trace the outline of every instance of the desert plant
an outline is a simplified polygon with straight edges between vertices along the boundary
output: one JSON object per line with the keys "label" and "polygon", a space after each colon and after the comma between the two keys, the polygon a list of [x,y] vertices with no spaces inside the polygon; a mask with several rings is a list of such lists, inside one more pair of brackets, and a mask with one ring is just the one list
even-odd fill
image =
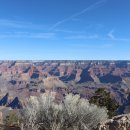
{"label": "desert plant", "polygon": [[98,123],[102,121],[107,119],[107,110],[104,108],[97,107],[96,105],[90,104],[88,100],[86,99],[81,99],[79,95],[67,94],[63,100],[58,102],[55,100],[55,96],[52,95],[52,93],[48,93],[47,95],[46,93],[38,97],[32,97],[30,98],[27,106],[22,111],[22,115],[24,122],[25,128],[28,130],[73,130],[91,130],[96,127]]}
{"label": "desert plant", "polygon": [[20,126],[20,121],[21,121],[19,117],[18,113],[12,111],[10,112],[9,113],[5,118],[4,121],[4,126],[5,124],[4,129],[4,130],[8,130],[10,126],[18,126],[16,127]]}
{"label": "desert plant", "polygon": [[107,108],[108,112],[109,118],[111,118],[116,115],[117,115],[117,110],[119,106],[118,101],[117,103],[115,99],[111,97],[110,92],[109,92],[104,88],[99,88],[95,91],[95,95],[92,97],[91,98],[89,102],[101,107],[103,106]]}

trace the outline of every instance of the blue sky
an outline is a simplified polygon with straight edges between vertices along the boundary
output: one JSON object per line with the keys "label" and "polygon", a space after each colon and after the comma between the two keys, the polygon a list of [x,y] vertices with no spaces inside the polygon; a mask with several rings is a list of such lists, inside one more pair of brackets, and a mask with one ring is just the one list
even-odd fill
{"label": "blue sky", "polygon": [[69,60],[97,60],[130,60],[130,0],[0,0],[0,59],[3,60],[60,60],[64,59]]}

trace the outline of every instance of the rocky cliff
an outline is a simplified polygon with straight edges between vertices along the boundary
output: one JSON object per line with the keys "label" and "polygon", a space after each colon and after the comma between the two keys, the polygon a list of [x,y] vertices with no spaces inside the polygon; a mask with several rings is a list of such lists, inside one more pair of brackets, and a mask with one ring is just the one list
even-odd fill
{"label": "rocky cliff", "polygon": [[130,101],[130,61],[0,61],[0,99],[2,99],[6,93],[9,93],[10,97],[14,99],[16,97],[17,97],[21,100],[25,101],[25,99],[32,95],[40,95],[38,94],[43,93],[47,90],[48,91],[49,89],[63,94],[70,92],[74,93],[75,94],[80,94],[81,96],[82,97],[90,99],[94,94],[95,90],[98,88],[105,88],[110,92],[112,97],[121,105],[123,106],[121,109],[121,113],[126,113],[129,111]]}
{"label": "rocky cliff", "polygon": [[97,129],[95,130],[130,130],[130,114],[123,114],[125,115],[121,115],[114,117],[113,118],[106,121],[100,124],[99,125]]}

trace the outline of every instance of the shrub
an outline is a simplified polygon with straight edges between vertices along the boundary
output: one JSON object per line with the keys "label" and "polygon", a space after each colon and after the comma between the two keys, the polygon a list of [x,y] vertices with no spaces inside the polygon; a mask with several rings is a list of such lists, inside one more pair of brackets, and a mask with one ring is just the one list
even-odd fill
{"label": "shrub", "polygon": [[91,97],[90,102],[91,103],[93,103],[98,106],[103,107],[103,106],[107,108],[109,117],[110,118],[116,115],[117,115],[117,110],[119,106],[119,105],[116,101],[115,99],[111,98],[110,93],[111,92],[107,92],[104,88],[98,88],[95,92],[95,96]]}
{"label": "shrub", "polygon": [[12,112],[8,112],[10,113],[5,117],[4,122],[4,126],[5,124],[4,129],[4,130],[8,130],[10,126],[18,126],[16,127],[20,126],[20,119],[17,113],[10,111]]}
{"label": "shrub", "polygon": [[56,102],[55,97],[51,94],[53,93],[47,93],[49,94],[44,94],[39,97],[32,97],[30,98],[27,106],[23,109],[21,114],[22,114],[24,122],[25,128],[27,128],[27,130],[71,130],[91,130],[97,126],[97,124],[107,119],[107,111],[105,108],[101,108],[95,105],[89,103],[89,101],[85,99],[80,98],[80,96],[78,95],[69,94],[65,96],[65,97],[62,101]]}

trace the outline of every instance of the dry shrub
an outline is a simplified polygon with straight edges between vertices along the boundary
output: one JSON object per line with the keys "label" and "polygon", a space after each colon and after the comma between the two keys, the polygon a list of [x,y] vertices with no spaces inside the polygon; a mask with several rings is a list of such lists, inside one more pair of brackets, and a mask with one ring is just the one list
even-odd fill
{"label": "dry shrub", "polygon": [[22,115],[24,122],[25,128],[28,130],[90,130],[94,129],[97,125],[99,123],[107,119],[107,112],[106,108],[102,108],[92,104],[91,105],[87,99],[80,98],[80,96],[79,95],[67,94],[63,100],[58,103],[55,102],[55,98],[51,93],[47,94],[44,94],[39,97],[31,97],[29,100],[28,104],[25,109],[22,110]]}

